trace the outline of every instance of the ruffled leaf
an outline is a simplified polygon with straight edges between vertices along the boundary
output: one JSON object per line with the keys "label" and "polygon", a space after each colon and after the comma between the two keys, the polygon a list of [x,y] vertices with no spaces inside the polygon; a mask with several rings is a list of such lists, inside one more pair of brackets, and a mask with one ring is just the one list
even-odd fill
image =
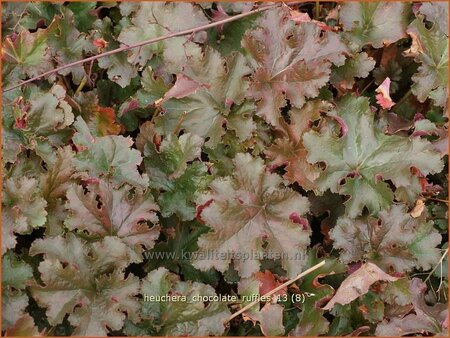
{"label": "ruffled leaf", "polygon": [[47,214],[46,207],[47,203],[40,193],[38,188],[38,184],[36,180],[32,178],[23,177],[21,178],[11,178],[5,181],[3,189],[2,198],[2,254],[8,249],[14,248],[16,244],[16,240],[15,233],[19,234],[23,234],[31,232],[33,228],[41,227],[46,223]]}
{"label": "ruffled leaf", "polygon": [[144,149],[144,162],[150,182],[150,187],[161,190],[158,198],[158,202],[161,206],[162,216],[167,217],[173,214],[177,214],[182,220],[192,220],[195,216],[195,199],[197,194],[205,189],[211,180],[208,174],[206,165],[199,160],[201,155],[201,148],[203,144],[203,139],[195,135],[188,133],[177,137],[170,135],[161,141],[159,136],[155,131],[151,123],[146,123],[141,128],[141,133],[138,137],[138,144],[146,143],[140,147]]}
{"label": "ruffled leaf", "polygon": [[86,171],[90,177],[105,177],[110,179],[117,185],[121,185],[125,183],[141,188],[148,187],[148,179],[146,175],[141,175],[138,170],[137,166],[143,161],[140,152],[131,148],[133,142],[131,137],[115,136],[94,137],[83,119],[79,117],[74,124],[77,132],[73,137],[73,141],[78,149],[74,162],[76,168],[80,171]]}
{"label": "ruffled leaf", "polygon": [[315,187],[314,181],[320,175],[320,170],[306,161],[307,152],[303,144],[302,137],[305,132],[309,130],[313,122],[320,118],[320,113],[330,111],[333,105],[325,101],[316,100],[307,102],[301,109],[292,109],[289,115],[290,119],[290,123],[286,122],[280,117],[279,128],[281,132],[281,137],[277,138],[273,144],[265,151],[270,160],[269,165],[274,168],[285,165],[286,172],[283,177],[292,183],[297,181],[304,189],[309,190]]}
{"label": "ruffled leaf", "polygon": [[311,131],[304,134],[303,143],[308,152],[307,160],[311,163],[324,163],[325,167],[316,181],[318,192],[324,192],[328,189],[335,193],[351,196],[345,203],[348,217],[355,217],[361,214],[363,208],[367,207],[372,214],[376,214],[379,210],[388,208],[393,200],[393,192],[386,181],[390,180],[394,186],[407,188],[419,180],[412,172],[413,167],[423,175],[438,172],[443,169],[440,155],[432,150],[429,142],[417,137],[405,137],[394,135],[386,135],[375,125],[374,115],[370,109],[367,98],[350,95],[343,98],[329,115],[339,122],[339,133],[335,133],[330,125],[324,126],[321,132]]}
{"label": "ruffled leaf", "polygon": [[355,82],[355,78],[366,78],[369,74],[374,68],[376,63],[374,59],[364,52],[360,52],[353,55],[345,60],[345,64],[342,66],[333,68],[331,73],[330,82],[335,86],[340,89],[352,89]]}
{"label": "ruffled leaf", "polygon": [[433,267],[439,261],[440,252],[437,247],[441,242],[441,235],[435,230],[432,222],[427,222],[425,213],[415,219],[408,213],[405,205],[398,204],[392,206],[391,210],[379,212],[378,218],[371,217],[355,219],[345,217],[338,219],[336,226],[331,232],[330,236],[334,241],[333,246],[341,251],[340,259],[345,263],[367,259],[374,262],[387,271],[392,270],[399,272],[405,272],[415,268],[427,270]]}
{"label": "ruffled leaf", "polygon": [[279,122],[280,110],[285,104],[287,99],[295,108],[301,108],[305,102],[307,98],[313,98],[319,95],[319,89],[328,82],[332,63],[339,66],[344,64],[344,54],[347,50],[336,33],[321,30],[320,26],[312,22],[303,22],[298,25],[291,19],[289,9],[283,7],[265,12],[257,22],[258,28],[248,31],[244,36],[242,44],[247,53],[254,72],[252,76],[252,83],[249,90],[249,96],[259,101],[256,113],[272,125],[277,126]]}
{"label": "ruffled leaf", "polygon": [[119,239],[112,237],[106,237],[100,242],[89,244],[77,238],[72,233],[65,238],[60,236],[35,240],[32,245],[30,251],[30,255],[44,254],[44,260],[40,263],[39,268],[43,285],[35,284],[30,287],[31,294],[40,306],[47,308],[46,314],[50,325],[56,325],[62,322],[67,314],[69,322],[75,327],[74,335],[105,336],[109,330],[118,330],[122,328],[127,313],[129,319],[137,320],[138,302],[134,296],[139,292],[139,279],[131,274],[125,279],[124,274],[120,271],[130,260],[127,248]]}
{"label": "ruffled leaf", "polygon": [[427,98],[431,98],[435,104],[443,107],[447,106],[448,90],[448,31],[441,32],[438,25],[434,25],[431,29],[427,29],[422,18],[419,17],[410,24],[407,31],[413,40],[411,48],[406,51],[406,55],[414,58],[416,62],[420,64],[417,73],[411,77],[414,83],[411,89],[414,94],[420,102],[424,102]]}
{"label": "ruffled leaf", "polygon": [[[245,58],[240,54],[234,53],[223,59],[218,52],[209,47],[203,56],[191,60],[184,69],[183,73],[178,75],[175,86],[180,85],[181,78],[196,82],[196,87],[189,92],[185,91],[178,93],[177,98],[173,97],[164,102],[161,106],[166,113],[155,120],[159,131],[164,134],[177,133],[181,130],[194,134],[206,139],[206,146],[216,146],[225,132],[224,126],[235,130],[238,137],[242,140],[247,139],[255,128],[252,121],[251,108],[246,104],[241,105],[248,85],[244,77],[249,74],[250,70],[246,64]],[[245,125],[244,129],[238,124]]]}
{"label": "ruffled leaf", "polygon": [[[209,22],[200,8],[190,3],[185,3],[143,2],[131,9],[125,5],[121,5],[121,10],[123,15],[133,14],[131,20],[132,24],[122,30],[117,38],[121,43],[128,45],[176,32],[205,25]],[[199,55],[199,47],[187,37],[176,37],[138,48],[130,51],[128,58],[128,63],[144,65],[156,54],[163,54],[168,67],[175,72],[181,70],[189,55]],[[203,41],[206,37],[200,32],[192,38],[195,41]]]}
{"label": "ruffled leaf", "polygon": [[151,250],[159,234],[159,226],[150,228],[147,222],[156,224],[158,219],[155,213],[159,208],[154,202],[152,195],[148,192],[144,193],[138,190],[132,191],[130,186],[125,185],[120,188],[116,188],[101,179],[97,182],[91,182],[87,187],[87,193],[82,186],[71,185],[67,191],[67,207],[69,214],[64,223],[71,230],[82,230],[95,237],[116,236],[138,255],[132,258],[133,262],[142,260],[142,245]]}
{"label": "ruffled leaf", "polygon": [[396,317],[392,317],[387,320],[386,319],[377,325],[375,332],[377,336],[400,336],[430,333],[439,336],[444,336],[448,335],[448,319],[449,314],[447,304],[438,303],[432,306],[426,304],[425,299],[425,292],[428,288],[419,278],[413,278],[409,283],[409,291],[413,298],[412,305],[415,313],[411,313],[404,316]]}
{"label": "ruffled leaf", "polygon": [[[171,273],[163,267],[150,272],[142,283],[141,292],[143,296],[143,300],[141,303],[141,316],[144,320],[140,323],[136,325],[129,323],[126,327],[126,332],[130,335],[150,335],[183,336],[187,335],[194,336],[222,335],[225,329],[224,322],[231,315],[225,303],[218,301],[213,301],[205,302],[201,300],[195,300],[194,297],[212,297],[216,296],[215,290],[211,286],[201,283],[180,281],[177,275]],[[171,295],[178,296],[178,300],[170,301],[164,301],[160,298]]]}
{"label": "ruffled leaf", "polygon": [[[283,268],[292,276],[300,272],[302,268],[302,261],[298,259],[309,243],[309,236],[311,232],[307,220],[301,217],[309,209],[309,201],[289,188],[284,187],[281,179],[278,175],[267,172],[262,160],[253,158],[248,154],[237,154],[234,160],[234,175],[214,180],[211,184],[211,192],[199,197],[198,217],[210,227],[212,232],[200,236],[198,258],[193,262],[194,266],[202,270],[208,269],[213,267],[223,273],[232,261],[242,277],[248,277],[259,270],[261,258],[265,252],[269,252],[274,256],[281,258]],[[263,249],[263,242],[268,243]]]}
{"label": "ruffled leaf", "polygon": [[359,50],[365,45],[369,44],[376,48],[381,48],[397,41],[402,38],[406,37],[406,29],[408,22],[410,11],[410,4],[403,2],[347,2],[341,6],[339,18],[344,30],[344,36],[349,43],[352,49]]}

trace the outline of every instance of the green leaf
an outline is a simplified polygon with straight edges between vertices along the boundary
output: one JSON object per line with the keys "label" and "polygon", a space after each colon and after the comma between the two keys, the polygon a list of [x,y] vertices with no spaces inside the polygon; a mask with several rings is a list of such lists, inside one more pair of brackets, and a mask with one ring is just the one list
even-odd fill
{"label": "green leaf", "polygon": [[[241,40],[245,32],[249,29],[254,27],[255,23],[259,16],[260,15],[256,14],[241,19],[224,25],[223,29],[211,29],[207,31],[208,35],[208,39],[209,45],[216,49],[224,56],[226,56],[236,51],[238,52],[242,52]],[[224,6],[224,3],[220,4]]]}
{"label": "green leaf", "polygon": [[32,86],[31,90],[25,92],[25,100],[17,100],[13,102],[13,112],[15,120],[15,129],[24,135],[29,138],[29,143],[33,143],[33,139],[37,136],[43,136],[48,137],[54,142],[59,140],[56,134],[71,125],[74,119],[71,107],[66,100],[66,91],[61,85],[55,85],[48,91],[44,91]]}
{"label": "green leaf", "polygon": [[427,29],[422,18],[418,18],[409,25],[407,31],[413,40],[411,48],[406,51],[407,56],[414,57],[415,62],[420,63],[417,73],[411,77],[414,83],[411,89],[414,94],[420,102],[424,102],[427,98],[431,98],[436,105],[444,107],[447,105],[448,97],[447,90],[448,92],[448,38],[447,31],[444,33],[440,31],[437,25],[433,25],[432,29]]}
{"label": "green leaf", "polygon": [[341,249],[340,260],[346,263],[367,259],[374,262],[387,271],[405,272],[417,268],[428,270],[438,263],[440,256],[440,251],[437,247],[441,242],[441,236],[438,231],[434,229],[433,222],[427,222],[425,213],[414,219],[407,211],[407,206],[400,204],[394,204],[390,210],[379,212],[378,218],[371,217],[355,219],[345,217],[338,219],[336,227],[332,229],[330,235],[334,242],[333,246],[337,249]]}
{"label": "green leaf", "polygon": [[72,124],[74,118],[71,107],[65,99],[66,95],[66,91],[61,85],[54,85],[49,92],[43,93],[38,91],[33,93],[30,97],[31,107],[28,112],[23,115],[22,118],[26,119],[26,127],[24,128],[24,132],[29,132],[36,135],[50,136],[58,130],[63,129]]}
{"label": "green leaf", "polygon": [[342,5],[340,11],[339,19],[343,27],[344,32],[343,35],[353,50],[361,50],[363,46],[369,44],[376,48],[381,48],[397,41],[402,38],[406,37],[406,28],[409,22],[410,10],[410,4],[403,2],[349,2]]}
{"label": "green leaf", "polygon": [[125,279],[124,274],[120,271],[130,259],[126,245],[116,238],[112,237],[106,237],[100,242],[89,244],[77,238],[72,233],[65,238],[61,236],[35,240],[30,249],[30,255],[44,254],[44,259],[39,266],[43,286],[36,283],[30,289],[32,296],[40,306],[47,308],[46,314],[50,325],[56,325],[62,322],[67,313],[70,324],[76,327],[73,335],[105,336],[109,330],[121,330],[127,313],[129,319],[137,321],[138,301],[134,296],[139,292],[139,279],[131,275]]}
{"label": "green leaf", "polygon": [[328,320],[322,315],[326,312],[320,308],[319,304],[333,295],[334,289],[330,284],[323,284],[318,280],[320,278],[345,272],[345,267],[338,259],[329,257],[319,257],[318,250],[312,249],[308,252],[307,261],[305,268],[309,268],[317,264],[324,259],[325,265],[302,278],[298,284],[300,284],[300,292],[310,294],[310,296],[303,297],[304,301],[299,304],[301,311],[298,316],[298,324],[290,334],[296,336],[316,336],[327,333],[329,325]]}
{"label": "green leaf", "polygon": [[119,186],[125,183],[141,188],[148,187],[148,176],[140,174],[137,167],[143,161],[140,152],[131,148],[133,142],[131,138],[127,137],[112,135],[114,136],[94,137],[90,132],[88,127],[82,118],[78,117],[74,124],[77,132],[73,137],[73,143],[78,147],[78,152],[74,160],[75,167],[80,171],[87,171],[88,176],[99,178],[103,177],[111,179],[113,183]]}
{"label": "green leaf", "polygon": [[[98,64],[100,68],[107,69],[108,77],[111,81],[117,83],[120,87],[124,88],[130,85],[131,80],[137,76],[137,68],[128,62],[126,53],[118,53],[98,59]],[[91,31],[92,39],[102,39],[107,42],[107,46],[104,51],[112,50],[118,48],[119,44],[113,30],[114,29],[112,21],[109,17],[106,17],[101,20],[97,19],[93,25],[94,30]]]}
{"label": "green leaf", "polygon": [[201,154],[201,148],[203,144],[203,139],[195,135],[189,133],[176,137],[171,135],[159,142],[154,142],[159,138],[151,123],[146,123],[141,128],[141,133],[138,137],[138,142],[146,141],[144,147],[144,162],[150,183],[150,187],[161,190],[158,198],[158,202],[161,206],[161,212],[164,217],[168,217],[173,214],[177,215],[183,220],[192,220],[195,216],[195,199],[197,194],[205,190],[211,180],[207,172],[207,168],[205,164],[199,161]]}
{"label": "green leaf", "polygon": [[[359,307],[365,319],[372,323],[378,323],[384,319],[384,315],[385,309],[384,302],[381,300],[379,295],[375,292],[369,291],[364,296],[360,297],[360,305]],[[395,281],[391,283],[395,283]]]}
{"label": "green leaf", "polygon": [[[144,321],[135,327],[131,326],[126,328],[126,332],[130,335],[138,334],[143,335],[153,334],[171,336],[194,335],[192,336],[222,335],[225,330],[223,322],[231,315],[225,303],[220,301],[213,301],[205,302],[196,300],[192,297],[211,297],[216,296],[215,290],[211,286],[191,281],[185,282],[179,280],[177,275],[171,273],[164,268],[160,268],[150,272],[144,280],[142,284],[141,291],[143,298],[141,310],[141,315]],[[160,297],[168,295],[172,295],[180,297],[177,301],[162,301]]]}
{"label": "green leaf", "polygon": [[15,289],[25,289],[27,281],[29,281],[33,277],[33,273],[32,269],[28,264],[24,262],[19,260],[11,250],[2,257],[2,287],[11,287]]}
{"label": "green leaf", "polygon": [[96,2],[72,2],[66,5],[73,13],[75,22],[75,26],[82,32],[87,32],[92,26],[96,18],[92,13],[96,6]]}
{"label": "green leaf", "polygon": [[308,152],[307,160],[313,164],[324,163],[325,167],[316,181],[318,192],[322,193],[329,189],[334,193],[351,196],[345,204],[348,216],[353,217],[359,216],[365,206],[371,214],[375,214],[382,209],[387,209],[393,200],[393,192],[386,181],[390,180],[396,188],[406,188],[419,180],[411,172],[411,168],[416,168],[423,176],[443,170],[440,155],[432,150],[429,142],[418,137],[406,137],[395,135],[386,135],[377,126],[367,98],[347,95],[338,102],[335,110],[328,115],[339,122],[339,133],[334,132],[331,124],[327,124],[320,132],[310,131],[304,134],[303,143]]}
{"label": "green leaf", "polygon": [[[141,88],[136,93],[136,99],[140,106],[140,107],[145,108],[153,104],[158,100],[163,98],[166,93],[169,89],[169,87],[164,81],[161,77],[157,77],[154,73],[154,71],[151,66],[147,66],[142,73],[141,82]],[[131,105],[132,101],[127,104]]]}
{"label": "green leaf", "polygon": [[[27,3],[26,9],[24,13],[18,13],[19,21],[19,25],[27,29],[32,30],[36,29],[41,22],[46,26],[50,25],[55,15],[59,14],[61,8],[61,4],[44,2],[36,2],[34,3]],[[21,18],[20,14],[24,14]]]}
{"label": "green leaf", "polygon": [[61,146],[68,141],[71,131],[68,127],[72,124],[74,117],[71,107],[66,100],[66,91],[61,85],[55,85],[49,90],[42,90],[33,85],[31,85],[21,92],[11,101],[4,102],[3,127],[5,131],[4,139],[5,161],[10,162],[15,162],[19,153],[24,150],[28,149],[32,150],[47,163],[53,163],[56,159],[54,153],[54,146]]}
{"label": "green leaf", "polygon": [[403,278],[396,281],[388,283],[386,288],[381,296],[384,301],[389,304],[397,304],[403,306],[412,303],[412,296],[411,292],[409,288],[409,282],[407,278]]}
{"label": "green leaf", "polygon": [[188,280],[206,283],[215,286],[218,284],[219,274],[212,269],[207,271],[201,271],[193,267],[190,261],[191,254],[198,249],[197,241],[200,235],[208,231],[207,227],[195,221],[194,222],[184,223],[179,222],[175,226],[175,235],[168,238],[167,241],[159,241],[151,251],[147,251],[144,255],[147,260],[146,265],[146,270],[150,271],[159,267],[164,267],[171,271],[179,274],[183,276],[183,280]]}
{"label": "green leaf", "polygon": [[2,206],[2,255],[8,249],[16,247],[16,240],[15,233],[21,234],[30,233],[33,228],[42,226],[46,223],[47,212],[45,208],[47,204],[44,198],[42,198],[38,187],[37,179],[22,177],[20,178],[11,178],[3,182]]}
{"label": "green leaf", "polygon": [[[80,33],[75,27],[75,16],[71,11],[63,7],[61,9],[61,15],[55,17],[51,24],[47,29],[48,37],[48,43],[52,50],[53,56],[58,66],[66,65],[79,60],[83,58],[83,52],[85,51],[94,50],[93,45],[87,39],[85,35]],[[74,83],[78,85],[86,74],[83,64],[78,66],[59,71],[58,73],[62,75],[72,74],[72,79]]]}
{"label": "green leaf", "polygon": [[362,51],[361,53],[357,53],[346,59],[345,64],[339,67],[333,67],[330,79],[330,82],[335,86],[340,89],[352,89],[356,78],[366,78],[369,74],[375,67],[375,60],[366,53]]}
{"label": "green leaf", "polygon": [[54,67],[51,58],[51,54],[47,43],[48,33],[41,29],[34,33],[31,33],[27,30],[23,30],[16,36],[7,36],[3,42],[2,54],[3,58],[2,74],[3,84],[7,86],[16,84],[20,80],[25,78],[26,76],[33,77],[50,70]]}
{"label": "green leaf", "polygon": [[[127,45],[162,36],[167,34],[201,26],[210,23],[199,7],[189,3],[142,2],[133,11],[131,25],[121,30],[118,40],[122,43]],[[200,51],[198,47],[195,43],[190,41],[188,37],[175,37],[173,38],[147,45],[140,48],[131,50],[128,56],[128,61],[132,64],[139,64],[143,66],[156,54],[163,54],[168,67],[176,72],[180,70],[189,55],[198,55]],[[197,33],[197,36],[192,37],[194,41],[204,40],[200,38],[201,33]]]}
{"label": "green leaf", "polygon": [[[158,129],[162,134],[177,133],[181,130],[194,134],[206,139],[206,145],[211,147],[217,145],[225,131],[223,127],[228,122],[228,115],[231,123],[229,127],[237,132],[237,136],[242,140],[247,139],[255,128],[252,119],[251,109],[243,101],[248,84],[244,77],[249,74],[250,70],[246,64],[245,58],[240,54],[234,53],[225,59],[215,50],[208,48],[204,56],[192,59],[184,69],[183,76],[197,82],[199,86],[192,94],[175,98],[170,98],[161,105],[165,113],[156,119]],[[178,76],[176,86],[180,76]]]}
{"label": "green leaf", "polygon": [[[210,227],[212,231],[201,236],[198,243],[200,249],[193,265],[200,270],[205,270],[213,267],[221,272],[225,272],[233,258],[236,269],[242,277],[248,277],[253,273],[259,270],[261,257],[266,253],[269,259],[281,258],[282,266],[287,271],[289,276],[293,276],[301,271],[303,264],[301,256],[309,243],[309,236],[311,232],[306,220],[300,217],[309,210],[309,201],[289,188],[285,187],[278,175],[268,173],[261,159],[255,158],[248,154],[237,154],[234,160],[235,171],[232,176],[216,179],[210,184],[211,192],[199,197],[198,203],[199,217]],[[263,248],[263,242],[267,243]]]}
{"label": "green leaf", "polygon": [[2,5],[2,36],[6,36],[11,33],[15,31],[18,27],[18,23],[20,23],[21,15],[27,8],[29,4],[22,2],[9,2]]}

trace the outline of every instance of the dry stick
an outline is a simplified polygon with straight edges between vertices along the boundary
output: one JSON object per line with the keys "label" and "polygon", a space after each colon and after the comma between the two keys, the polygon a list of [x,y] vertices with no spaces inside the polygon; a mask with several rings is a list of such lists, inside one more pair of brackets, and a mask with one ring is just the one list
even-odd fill
{"label": "dry stick", "polygon": [[192,34],[228,23],[245,17],[251,15],[256,14],[283,5],[283,3],[277,3],[277,4],[266,6],[244,13],[240,14],[212,23],[178,32],[171,33],[160,37],[154,38],[130,45],[126,45],[116,49],[109,51],[68,64],[59,67],[41,74],[18,84],[5,89],[3,93],[7,92],[39,79],[68,68],[83,64],[87,62],[128,50],[157,42],[171,38]]}
{"label": "dry stick", "polygon": [[447,248],[444,253],[441,257],[438,263],[432,270],[428,275],[428,277],[424,280],[425,284],[430,278],[433,273],[437,268],[440,264],[442,264],[443,261],[445,257],[448,253],[449,249]]}
{"label": "dry stick", "polygon": [[[324,260],[299,274],[295,277],[280,285],[267,293],[260,298],[263,298],[271,296],[277,292],[285,287],[289,286],[289,285],[303,277],[326,264]],[[246,311],[261,301],[255,300],[244,307],[229,317],[229,319],[225,322],[228,322],[239,315]]]}
{"label": "dry stick", "polygon": [[425,199],[429,200],[436,201],[444,203],[447,203],[448,205],[449,201],[447,200],[440,199],[438,198],[429,197]]}

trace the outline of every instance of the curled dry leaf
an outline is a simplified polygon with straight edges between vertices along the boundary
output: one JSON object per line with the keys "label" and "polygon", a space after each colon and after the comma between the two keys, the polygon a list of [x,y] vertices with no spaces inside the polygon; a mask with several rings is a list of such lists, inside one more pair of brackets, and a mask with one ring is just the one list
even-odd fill
{"label": "curled dry leaf", "polygon": [[369,262],[364,264],[344,280],[331,300],[322,308],[325,310],[331,310],[335,304],[348,304],[357,298],[367,293],[371,285],[379,281],[395,281],[399,278],[387,274],[377,266],[374,264]]}
{"label": "curled dry leaf", "polygon": [[394,102],[392,100],[390,96],[390,88],[391,80],[387,77],[377,89],[375,90],[378,94],[376,95],[377,103],[384,109],[390,109],[394,106]]}

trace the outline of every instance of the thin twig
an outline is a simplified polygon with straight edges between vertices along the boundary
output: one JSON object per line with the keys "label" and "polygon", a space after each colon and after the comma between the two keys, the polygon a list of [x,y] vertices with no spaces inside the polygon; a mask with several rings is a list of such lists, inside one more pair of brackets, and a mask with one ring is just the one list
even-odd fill
{"label": "thin twig", "polygon": [[449,249],[447,248],[444,253],[441,257],[438,263],[432,270],[428,275],[428,277],[424,280],[425,284],[430,278],[433,273],[437,268],[440,264],[442,264],[443,261],[448,252]]}
{"label": "thin twig", "polygon": [[121,52],[140,47],[171,38],[192,34],[215,27],[258,13],[281,6],[284,3],[277,3],[277,4],[265,6],[248,12],[239,14],[225,19],[201,26],[177,32],[172,33],[155,38],[150,39],[131,45],[125,45],[116,49],[93,56],[67,64],[56,68],[24,81],[18,84],[5,89],[3,93],[7,92],[39,79],[68,68],[80,65],[94,60]]}
{"label": "thin twig", "polygon": [[430,197],[426,197],[424,198],[428,200],[440,202],[448,204],[450,202],[447,200],[436,198]]}
{"label": "thin twig", "polygon": [[[326,264],[324,260],[299,274],[295,277],[280,285],[262,296],[260,297],[263,298],[269,297],[271,296],[277,292],[293,283],[303,277]],[[260,302],[258,298],[257,300],[254,301],[245,306],[241,309],[229,317],[229,319],[225,322],[228,322],[234,318],[238,316]]]}

